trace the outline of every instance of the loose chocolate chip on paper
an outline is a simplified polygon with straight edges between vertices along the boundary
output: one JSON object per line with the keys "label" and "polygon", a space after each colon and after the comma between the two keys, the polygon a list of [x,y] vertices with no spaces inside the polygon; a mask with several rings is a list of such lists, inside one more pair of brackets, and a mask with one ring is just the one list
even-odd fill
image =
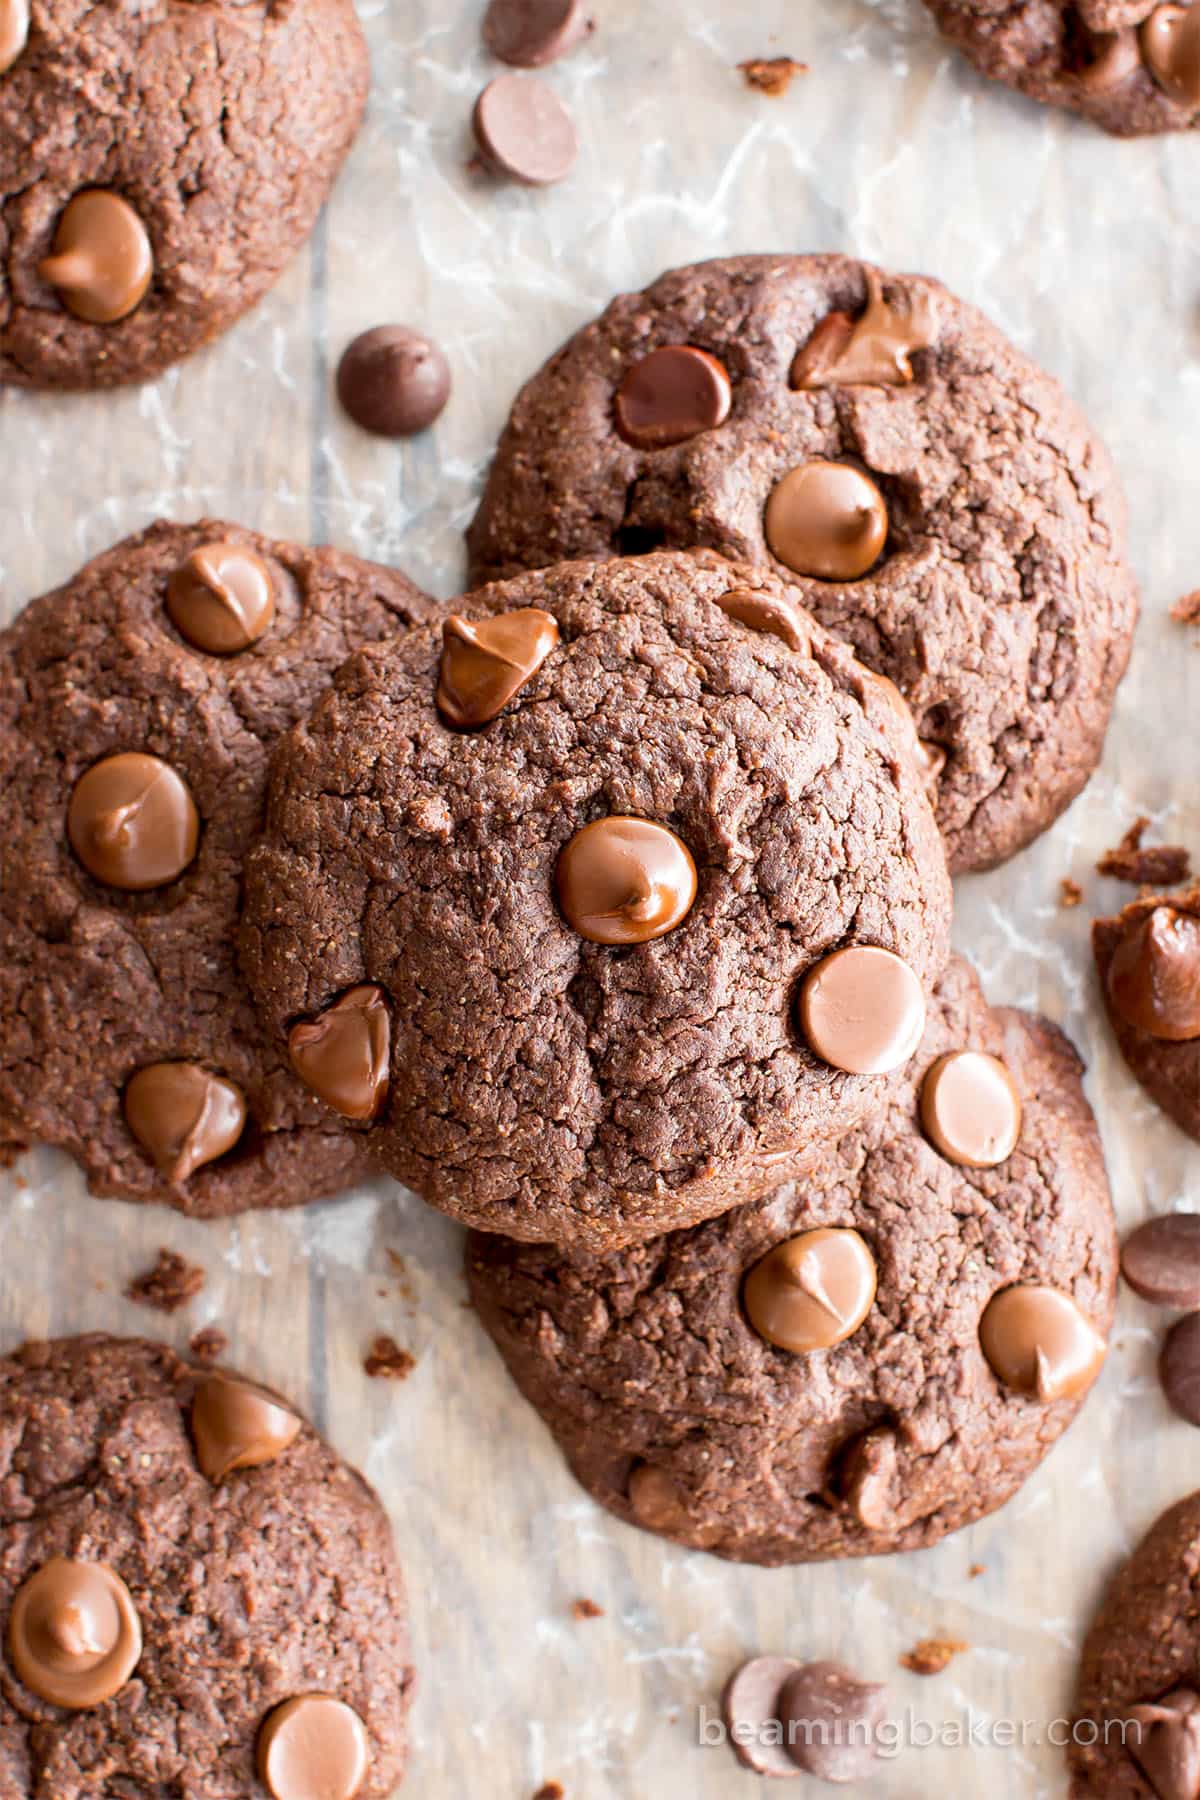
{"label": "loose chocolate chip on paper", "polygon": [[801,1770],[788,1754],[783,1742],[783,1730],[779,1720],[780,1697],[784,1683],[800,1670],[799,1662],[776,1656],[759,1656],[742,1665],[729,1679],[722,1694],[722,1711],[736,1756],[745,1767],[762,1776],[792,1779],[800,1776]]}
{"label": "loose chocolate chip on paper", "polygon": [[877,1757],[876,1734],[886,1715],[887,1689],[881,1684],[865,1682],[842,1665],[828,1660],[805,1664],[784,1682],[779,1699],[780,1716],[790,1756],[800,1769],[822,1781],[841,1785],[869,1779]]}
{"label": "loose chocolate chip on paper", "polygon": [[534,68],[543,66],[569,53],[595,30],[595,21],[583,0],[491,0],[483,24],[482,33],[485,46],[492,55],[515,67]]}
{"label": "loose chocolate chip on paper", "polygon": [[1200,1426],[1200,1312],[1192,1312],[1173,1326],[1165,1339],[1159,1361],[1160,1380],[1168,1403],[1178,1415],[1192,1424]]}
{"label": "loose chocolate chip on paper", "polygon": [[339,362],[336,380],[338,398],[347,415],[364,430],[382,437],[408,437],[429,428],[443,412],[451,393],[452,377],[445,354],[431,338],[402,325],[382,325],[362,333],[349,344]]}
{"label": "loose chocolate chip on paper", "polygon": [[552,185],[565,179],[577,160],[579,146],[575,127],[566,109],[553,90],[535,76],[500,75],[479,95],[473,118],[475,136],[485,163],[494,171],[531,187]]}
{"label": "loose chocolate chip on paper", "polygon": [[1173,1213],[1149,1219],[1127,1237],[1121,1250],[1121,1269],[1127,1283],[1141,1297],[1154,1304],[1188,1310],[1200,1310],[1200,1213]]}

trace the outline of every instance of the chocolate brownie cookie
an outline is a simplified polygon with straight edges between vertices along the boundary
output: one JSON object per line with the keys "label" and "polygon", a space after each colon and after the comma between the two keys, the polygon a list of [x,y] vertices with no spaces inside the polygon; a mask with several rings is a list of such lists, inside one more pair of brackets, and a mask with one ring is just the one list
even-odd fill
{"label": "chocolate brownie cookie", "polygon": [[1200,12],[1191,2],[1162,4],[1155,0],[925,0],[942,31],[984,75],[1016,88],[1037,102],[1068,108],[1121,137],[1191,129],[1200,124]]}
{"label": "chocolate brownie cookie", "polygon": [[713,1214],[778,1182],[814,1144],[840,1134],[878,1104],[883,1076],[917,1047],[927,992],[947,957],[949,886],[911,721],[893,692],[802,612],[774,576],[707,557],[667,556],[556,568],[467,596],[447,620],[358,655],[275,756],[266,834],[247,867],[243,962],[266,1022],[306,1060],[313,1088],[375,1120],[366,1142],[386,1169],[453,1217],[513,1236],[611,1246]]}
{"label": "chocolate brownie cookie", "polygon": [[368,82],[367,52],[352,0],[156,0],[141,6],[114,0],[0,0],[0,382],[51,388],[100,388],[146,379],[215,337],[263,296],[308,235],[360,124]]}
{"label": "chocolate brownie cookie", "polygon": [[1193,1494],[1165,1511],[1115,1577],[1084,1643],[1069,1756],[1073,1778],[1071,1792],[1078,1800],[1193,1800],[1200,1791],[1200,1493]]}
{"label": "chocolate brownie cookie", "polygon": [[386,1517],[374,1493],[282,1398],[236,1376],[190,1368],[163,1345],[96,1335],[27,1345],[0,1362],[0,1790],[12,1800],[166,1800],[388,1800],[402,1775],[412,1683],[404,1589]]}
{"label": "chocolate brownie cookie", "polygon": [[235,965],[243,856],[261,823],[268,751],[277,737],[310,707],[350,649],[436,611],[402,576],[329,550],[301,550],[208,520],[192,526],[161,524],[99,556],[63,588],[32,603],[0,638],[0,791],[6,824],[0,848],[0,1136],[60,1145],[82,1162],[95,1193],[168,1203],[201,1216],[298,1203],[336,1192],[363,1173],[360,1141],[310,1095],[260,1025]]}
{"label": "chocolate brownie cookie", "polygon": [[1106,1009],[1124,1059],[1142,1086],[1184,1131],[1200,1142],[1200,886],[1176,895],[1145,895],[1126,906],[1118,916],[1093,922],[1093,949]]}
{"label": "chocolate brownie cookie", "polygon": [[560,559],[702,545],[773,568],[798,583],[803,604],[905,693],[940,773],[938,812],[954,870],[986,867],[1004,860],[1046,828],[1080,791],[1096,766],[1137,616],[1136,584],[1124,561],[1124,508],[1109,457],[1057,384],[1024,358],[984,317],[927,278],[891,276],[846,258],[770,256],[717,261],[667,274],[644,293],[624,296],[575,336],[522,391],[501,442],[481,507],[468,535],[475,576],[488,579]]}
{"label": "chocolate brownie cookie", "polygon": [[803,1179],[725,1217],[606,1259],[473,1234],[466,1262],[474,1305],[524,1395],[543,1416],[583,1486],[621,1519],[731,1559],[773,1564],[921,1548],[1002,1505],[1031,1473],[1070,1422],[1101,1363],[1114,1307],[1117,1247],[1102,1150],[1071,1045],[1044,1019],[987,1007],[970,967],[956,958],[936,992],[921,1049],[864,1127],[813,1161]]}

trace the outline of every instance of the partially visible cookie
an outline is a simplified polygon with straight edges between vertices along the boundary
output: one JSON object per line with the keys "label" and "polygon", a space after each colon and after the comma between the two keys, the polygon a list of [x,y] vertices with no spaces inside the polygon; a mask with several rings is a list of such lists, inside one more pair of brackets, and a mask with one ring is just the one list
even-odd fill
{"label": "partially visible cookie", "polygon": [[264,295],[307,237],[361,122],[368,84],[367,50],[351,0],[152,0],[143,6],[96,0],[5,0],[0,5],[0,383],[52,388],[101,388],[147,379],[218,335]]}
{"label": "partially visible cookie", "polygon": [[1200,123],[1200,16],[1189,2],[1161,4],[1158,0],[925,0],[943,32],[984,75],[1018,89],[1035,101],[1068,109],[1121,137],[1193,129]]}
{"label": "partially visible cookie", "polygon": [[801,1180],[725,1217],[606,1259],[472,1234],[466,1259],[472,1301],[521,1391],[543,1417],[584,1488],[621,1518],[696,1549],[767,1565],[922,1548],[1004,1504],[1069,1426],[1100,1364],[1114,1308],[1118,1250],[1102,1150],[1072,1046],[1046,1020],[986,1006],[973,971],[956,958],[936,992],[922,1048],[866,1124],[812,1163]]}
{"label": "partially visible cookie", "polygon": [[1200,1142],[1200,887],[1178,894],[1146,895],[1128,904],[1118,916],[1093,922],[1093,948],[1104,1002],[1123,1057],[1138,1081],[1181,1129]]}
{"label": "partially visible cookie", "polygon": [[187,1794],[190,1800],[314,1800],[388,1800],[402,1776],[413,1684],[405,1594],[386,1515],[374,1493],[284,1400],[237,1375],[190,1368],[163,1345],[97,1335],[27,1345],[0,1361],[0,1659],[0,1788],[6,1799]]}
{"label": "partially visible cookie", "polygon": [[939,775],[937,809],[954,870],[1000,863],[1048,827],[1081,790],[1099,761],[1115,690],[1125,669],[1137,611],[1136,585],[1124,556],[1124,506],[1110,457],[1061,389],[976,311],[929,278],[891,275],[841,256],[776,256],[724,259],[668,273],[643,293],[623,296],[567,343],[518,396],[468,538],[475,579],[491,579],[572,556],[604,558],[656,548],[703,546],[771,568],[797,584],[803,604],[905,693]]}
{"label": "partially visible cookie", "polygon": [[62,588],[30,604],[0,638],[0,798],[6,823],[0,848],[0,1136],[61,1146],[83,1165],[94,1193],[167,1203],[205,1217],[302,1202],[339,1191],[365,1169],[358,1137],[312,1097],[256,1018],[234,957],[244,855],[261,823],[269,749],[318,697],[337,665],[362,641],[390,636],[437,611],[403,576],[331,550],[302,550],[217,521],[185,526],[158,524],[98,557]]}
{"label": "partially visible cookie", "polygon": [[551,569],[466,596],[448,619],[359,654],[275,755],[265,835],[248,862],[242,962],[266,1024],[308,1062],[310,1083],[344,1111],[353,1098],[379,1164],[453,1217],[516,1237],[609,1247],[716,1213],[769,1187],[876,1106],[887,1074],[916,1048],[928,992],[948,955],[949,885],[910,718],[896,696],[803,612],[777,578],[712,557],[664,556]]}

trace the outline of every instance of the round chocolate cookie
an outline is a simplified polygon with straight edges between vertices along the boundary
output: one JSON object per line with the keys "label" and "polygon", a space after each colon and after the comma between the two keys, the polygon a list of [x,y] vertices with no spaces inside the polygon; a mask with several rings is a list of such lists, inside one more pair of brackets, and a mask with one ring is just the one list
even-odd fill
{"label": "round chocolate cookie", "polygon": [[621,297],[556,355],[518,397],[468,538],[476,578],[491,579],[570,556],[597,557],[700,545],[766,565],[799,584],[802,603],[904,692],[939,771],[938,812],[953,870],[983,868],[1004,860],[1049,826],[1083,787],[1099,760],[1114,693],[1125,667],[1138,607],[1134,580],[1124,561],[1124,507],[1109,458],[1057,384],[1023,357],[986,319],[930,279],[884,275],[848,258],[774,256],[724,260],[671,272],[644,293]]}
{"label": "round chocolate cookie", "polygon": [[192,526],[161,524],[103,554],[60,590],[33,602],[0,637],[0,792],[7,822],[0,848],[0,1138],[61,1145],[82,1163],[95,1193],[167,1203],[201,1216],[300,1203],[340,1190],[364,1172],[360,1140],[310,1095],[259,1023],[235,964],[243,857],[261,822],[268,752],[275,739],[310,707],[350,649],[436,611],[402,576],[330,550],[305,551],[207,520]]}
{"label": "round chocolate cookie", "polygon": [[1188,0],[1183,5],[1146,0],[925,0],[943,33],[986,76],[1020,90],[1035,101],[1066,108],[1119,136],[1136,136],[1190,129],[1200,125],[1200,11]]}
{"label": "round chocolate cookie", "polygon": [[1074,1800],[1191,1800],[1200,1790],[1200,1493],[1194,1493],[1162,1514],[1113,1580],[1084,1643],[1069,1755]]}
{"label": "round chocolate cookie", "polygon": [[0,383],[53,388],[101,388],[146,379],[215,337],[262,297],[306,239],[359,126],[368,86],[367,52],[352,0],[152,0],[145,6],[102,0],[0,0]]}
{"label": "round chocolate cookie", "polygon": [[266,835],[247,865],[243,964],[266,1022],[304,1058],[315,1090],[375,1121],[367,1144],[384,1168],[455,1218],[517,1237],[609,1247],[714,1214],[779,1182],[815,1144],[839,1135],[878,1104],[882,1075],[912,1054],[923,1026],[924,996],[946,961],[950,889],[910,719],[892,692],[801,611],[774,577],[705,556],[665,556],[556,568],[467,596],[447,620],[356,656],[274,759]]}
{"label": "round chocolate cookie", "polygon": [[1139,897],[1114,918],[1096,920],[1093,925],[1093,949],[1105,1004],[1122,1055],[1136,1079],[1182,1130],[1200,1142],[1200,886],[1180,894]]}
{"label": "round chocolate cookie", "polygon": [[473,1303],[520,1389],[547,1423],[583,1486],[617,1516],[691,1547],[766,1565],[921,1548],[992,1511],[1014,1494],[1072,1420],[1102,1360],[1115,1297],[1117,1245],[1102,1151],[1073,1048],[1046,1020],[987,1007],[972,970],[955,958],[936,992],[920,1052],[893,1082],[865,1127],[813,1160],[801,1180],[722,1218],[606,1259],[472,1234],[466,1262]]}
{"label": "round chocolate cookie", "polygon": [[96,1335],[27,1345],[0,1362],[0,1792],[9,1800],[75,1796],[129,1800],[171,1795],[213,1800],[388,1800],[402,1776],[413,1684],[405,1594],[386,1516],[373,1491],[279,1396],[228,1373],[194,1370],[161,1344]]}

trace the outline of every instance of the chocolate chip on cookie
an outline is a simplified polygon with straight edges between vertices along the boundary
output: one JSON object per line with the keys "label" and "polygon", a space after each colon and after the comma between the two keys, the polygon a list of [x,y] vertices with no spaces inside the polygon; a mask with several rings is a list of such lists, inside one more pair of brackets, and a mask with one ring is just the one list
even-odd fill
{"label": "chocolate chip on cookie", "polygon": [[[1070,1422],[1099,1367],[1116,1297],[1117,1245],[1102,1150],[1073,1049],[1053,1026],[1030,1015],[988,1008],[971,969],[954,959],[931,1000],[923,1044],[864,1125],[810,1159],[795,1183],[709,1222],[612,1255],[518,1244],[478,1232],[468,1242],[467,1275],[475,1307],[519,1387],[546,1421],[583,1486],[618,1516],[683,1544],[740,1560],[773,1564],[919,1548],[999,1507],[1031,1473]],[[992,1057],[1010,1073],[1024,1114],[1019,1140],[1006,1162],[982,1168],[943,1154],[919,1124],[920,1095],[932,1069],[960,1052]]]}
{"label": "chocolate chip on cookie", "polygon": [[165,1202],[201,1216],[303,1202],[348,1186],[364,1169],[360,1140],[295,1077],[284,1046],[265,1035],[237,969],[236,940],[243,858],[259,828],[270,748],[315,700],[350,649],[438,612],[402,576],[330,551],[302,551],[222,524],[159,525],[99,557],[59,591],[33,602],[0,637],[0,750],[10,822],[0,849],[0,912],[7,951],[0,965],[0,1121],[27,1138],[63,1147],[81,1162],[96,1193]]}
{"label": "chocolate chip on cookie", "polygon": [[1137,611],[1136,584],[1124,556],[1124,505],[1111,460],[1060,388],[976,311],[928,278],[891,275],[839,256],[728,258],[670,272],[642,293],[623,296],[575,335],[526,386],[513,408],[468,539],[475,582],[572,559],[705,547],[793,579],[797,600],[899,688],[914,715],[953,869],[985,868],[1006,859],[1048,827],[1081,790],[1099,761],[1116,688],[1125,669]]}
{"label": "chocolate chip on cookie", "polygon": [[1200,887],[1181,894],[1141,896],[1115,917],[1096,920],[1093,925],[1093,950],[1102,994],[1119,1048],[1134,1076],[1183,1131],[1200,1141]]}
{"label": "chocolate chip on cookie", "polygon": [[[351,660],[328,698],[278,752],[264,838],[247,867],[243,965],[278,1039],[367,983],[386,994],[391,1021],[390,1081],[365,1142],[384,1168],[455,1217],[518,1237],[609,1246],[715,1213],[769,1187],[877,1105],[885,1076],[916,1047],[927,992],[945,960],[948,894],[942,852],[911,747],[912,730],[850,653],[802,613],[778,579],[706,556],[661,556],[539,573],[466,597],[448,621]],[[772,623],[790,622],[804,654],[728,597],[751,590]]]}

